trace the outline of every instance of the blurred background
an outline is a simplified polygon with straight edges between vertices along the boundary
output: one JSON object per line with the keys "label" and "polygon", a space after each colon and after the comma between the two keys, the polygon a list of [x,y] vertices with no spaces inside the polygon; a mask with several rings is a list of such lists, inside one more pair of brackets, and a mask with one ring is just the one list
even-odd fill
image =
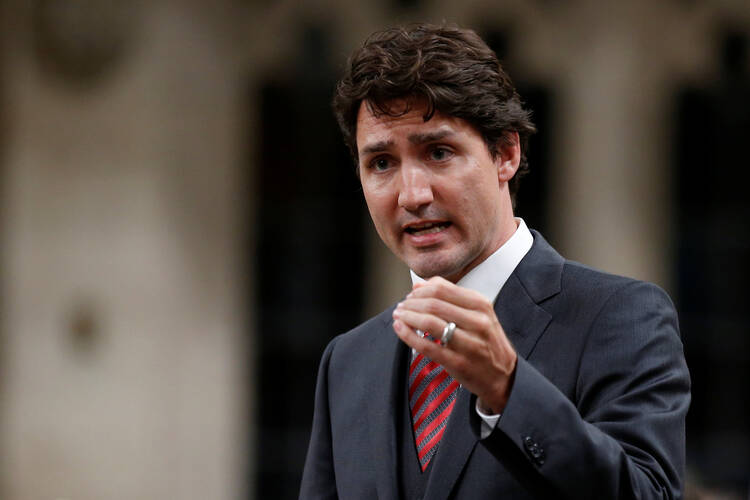
{"label": "blurred background", "polygon": [[329,99],[345,58],[372,30],[417,20],[454,22],[477,30],[498,53],[534,114],[538,129],[529,154],[532,171],[521,187],[517,212],[566,256],[602,269],[656,282],[670,293],[679,309],[685,350],[693,380],[693,402],[688,418],[688,498],[747,499],[750,476],[750,340],[749,334],[750,204],[745,177],[750,126],[750,4],[745,0],[684,0],[612,2],[589,0],[308,0],[152,0],[0,0],[0,499],[296,499],[309,433],[317,365],[326,342],[399,298],[410,288],[407,270],[391,257],[372,229],[353,169],[331,116]]}

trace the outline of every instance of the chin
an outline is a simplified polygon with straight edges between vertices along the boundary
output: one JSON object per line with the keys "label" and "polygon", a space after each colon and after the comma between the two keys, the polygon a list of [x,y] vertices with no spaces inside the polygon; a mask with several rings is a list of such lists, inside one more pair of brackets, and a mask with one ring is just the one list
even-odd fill
{"label": "chin", "polygon": [[436,276],[439,276],[447,279],[451,276],[456,275],[460,271],[453,262],[448,263],[442,262],[432,262],[428,263],[422,262],[420,263],[415,263],[409,266],[417,275],[425,279],[425,280]]}

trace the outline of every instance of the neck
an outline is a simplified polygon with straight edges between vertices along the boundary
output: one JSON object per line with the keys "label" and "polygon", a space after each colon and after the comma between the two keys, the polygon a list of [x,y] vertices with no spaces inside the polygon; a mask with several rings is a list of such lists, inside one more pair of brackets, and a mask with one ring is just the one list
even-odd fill
{"label": "neck", "polygon": [[493,244],[491,245],[467,266],[457,273],[453,275],[444,277],[453,283],[456,283],[473,269],[480,264],[505,244],[514,234],[518,227],[518,223],[511,212],[509,217],[503,220]]}

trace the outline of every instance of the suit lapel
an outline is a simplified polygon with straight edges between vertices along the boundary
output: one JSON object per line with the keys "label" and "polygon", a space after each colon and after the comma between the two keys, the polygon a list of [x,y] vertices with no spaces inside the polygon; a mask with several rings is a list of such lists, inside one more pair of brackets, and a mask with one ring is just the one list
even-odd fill
{"label": "suit lapel", "polygon": [[[494,307],[497,317],[520,357],[528,358],[537,342],[551,320],[551,315],[537,304],[560,292],[563,259],[536,231],[532,231],[534,244],[500,291]],[[472,395],[462,387],[459,391],[455,407],[450,417],[433,464],[424,498],[443,500],[449,497],[454,485],[480,438],[480,421],[475,412]]]}
{"label": "suit lapel", "polygon": [[[392,320],[383,321],[381,330],[373,332],[371,347],[373,353],[377,353],[377,360],[369,368],[373,372],[368,380],[383,380],[371,387],[363,387],[369,394],[367,411],[372,454],[371,466],[375,469],[376,485],[379,497],[387,499],[397,498],[397,465],[398,461],[397,442],[397,413],[400,407],[398,399],[400,386],[404,383],[406,357],[404,353],[408,350],[405,344],[401,343],[392,328]],[[390,319],[391,310],[387,314]]]}
{"label": "suit lapel", "polygon": [[501,291],[495,304],[495,312],[506,334],[516,350],[517,354],[525,359],[529,356],[539,338],[551,320],[551,315],[537,304],[527,293],[516,274],[510,277]]}
{"label": "suit lapel", "polygon": [[531,230],[535,242],[531,249],[518,265],[501,290],[495,303],[495,312],[508,337],[511,341],[519,356],[527,359],[552,318],[550,314],[538,304],[560,292],[564,260],[544,239],[538,232]]}

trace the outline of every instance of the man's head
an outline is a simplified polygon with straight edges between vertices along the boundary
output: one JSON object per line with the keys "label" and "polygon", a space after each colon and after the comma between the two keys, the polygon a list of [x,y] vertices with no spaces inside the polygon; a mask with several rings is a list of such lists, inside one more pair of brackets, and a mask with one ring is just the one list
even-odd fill
{"label": "man's head", "polygon": [[351,57],[349,68],[337,87],[334,108],[345,139],[355,158],[365,197],[376,229],[387,246],[419,275],[426,278],[437,275],[456,281],[498,248],[515,230],[512,203],[520,175],[526,167],[523,151],[528,137],[534,129],[507,75],[503,72],[495,55],[474,32],[451,27],[419,25],[376,33]]}
{"label": "man's head", "polygon": [[457,27],[418,24],[405,27],[397,27],[374,33],[350,57],[344,74],[337,86],[333,101],[333,108],[346,144],[358,166],[356,127],[360,104],[364,101],[375,114],[394,115],[406,111],[402,109],[391,109],[390,105],[394,100],[412,96],[425,99],[427,106],[424,120],[429,120],[435,111],[464,119],[476,127],[493,155],[497,152],[498,143],[507,138],[507,132],[514,131],[519,135],[521,155],[518,171],[509,185],[511,197],[514,202],[521,177],[528,172],[526,152],[529,137],[535,132],[529,111],[525,110],[509,76],[504,71],[495,54],[474,31]]}

